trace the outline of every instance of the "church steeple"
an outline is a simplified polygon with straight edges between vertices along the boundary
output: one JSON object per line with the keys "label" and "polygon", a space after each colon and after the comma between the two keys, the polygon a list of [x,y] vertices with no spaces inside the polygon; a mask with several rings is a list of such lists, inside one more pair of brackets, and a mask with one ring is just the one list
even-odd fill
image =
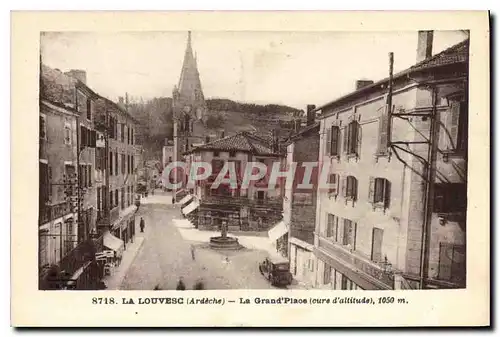
{"label": "church steeple", "polygon": [[204,100],[201,83],[197,66],[197,61],[195,56],[193,52],[191,38],[191,33],[189,30],[186,49],[178,87],[179,93],[183,100],[200,103],[205,101]]}

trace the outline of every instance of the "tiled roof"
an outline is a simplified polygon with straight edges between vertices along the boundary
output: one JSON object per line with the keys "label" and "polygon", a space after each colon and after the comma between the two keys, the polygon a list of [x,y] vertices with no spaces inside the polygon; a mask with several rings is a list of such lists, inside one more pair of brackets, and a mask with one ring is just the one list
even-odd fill
{"label": "tiled roof", "polygon": [[[469,39],[467,39],[446,49],[439,53],[416,64],[398,73],[394,74],[393,79],[402,77],[414,72],[425,70],[437,67],[463,63],[467,63],[469,58]],[[389,81],[388,77],[377,82],[359,89],[318,107],[313,111],[318,111],[332,105],[346,100],[355,95],[378,89]],[[320,119],[325,116],[319,116]]]}
{"label": "tiled roof", "polygon": [[207,143],[194,148],[190,152],[197,152],[206,150],[229,151],[233,151],[250,152],[259,155],[279,155],[273,151],[271,143],[262,137],[258,136],[254,133],[246,132],[241,132],[231,136],[230,136]]}
{"label": "tiled roof", "polygon": [[469,51],[469,40],[467,39],[431,57],[420,62],[406,70],[405,73],[412,71],[421,70],[438,66],[441,66],[458,63],[463,63],[468,61]]}

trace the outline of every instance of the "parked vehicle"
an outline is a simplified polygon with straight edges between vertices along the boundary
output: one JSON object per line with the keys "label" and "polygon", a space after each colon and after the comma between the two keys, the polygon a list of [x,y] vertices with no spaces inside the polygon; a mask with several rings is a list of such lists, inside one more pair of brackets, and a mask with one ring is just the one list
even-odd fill
{"label": "parked vehicle", "polygon": [[262,275],[264,275],[273,286],[286,286],[292,284],[292,275],[290,272],[290,265],[288,260],[284,258],[280,257],[267,257],[263,262],[259,264],[259,270]]}

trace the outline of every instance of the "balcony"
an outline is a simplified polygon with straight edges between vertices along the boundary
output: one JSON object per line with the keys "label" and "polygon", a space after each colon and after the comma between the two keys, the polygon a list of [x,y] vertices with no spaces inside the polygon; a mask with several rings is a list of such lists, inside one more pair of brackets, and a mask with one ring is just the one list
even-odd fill
{"label": "balcony", "polygon": [[358,273],[361,272],[372,277],[373,278],[392,288],[394,283],[394,273],[391,269],[391,265],[385,262],[378,263],[369,260],[361,256],[355,252],[351,252],[337,244],[325,238],[321,237],[319,239],[319,247],[344,263],[349,269],[354,270]]}
{"label": "balcony", "polygon": [[211,195],[213,196],[204,197],[201,202],[206,204],[229,205],[249,206],[253,207],[264,207],[271,208],[282,207],[282,199],[250,199],[247,197],[218,196],[217,196]]}
{"label": "balcony", "polygon": [[39,224],[41,225],[59,218],[71,213],[71,210],[67,202],[62,202],[52,205],[45,205],[39,209]]}

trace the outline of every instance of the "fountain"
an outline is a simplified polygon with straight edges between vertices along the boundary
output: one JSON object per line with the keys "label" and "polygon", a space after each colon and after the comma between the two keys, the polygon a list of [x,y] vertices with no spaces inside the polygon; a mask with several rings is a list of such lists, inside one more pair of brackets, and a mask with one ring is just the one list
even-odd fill
{"label": "fountain", "polygon": [[220,236],[212,237],[210,239],[210,247],[213,249],[219,249],[237,250],[241,248],[241,246],[239,243],[237,238],[227,236],[227,222],[223,220],[221,228],[221,234]]}

